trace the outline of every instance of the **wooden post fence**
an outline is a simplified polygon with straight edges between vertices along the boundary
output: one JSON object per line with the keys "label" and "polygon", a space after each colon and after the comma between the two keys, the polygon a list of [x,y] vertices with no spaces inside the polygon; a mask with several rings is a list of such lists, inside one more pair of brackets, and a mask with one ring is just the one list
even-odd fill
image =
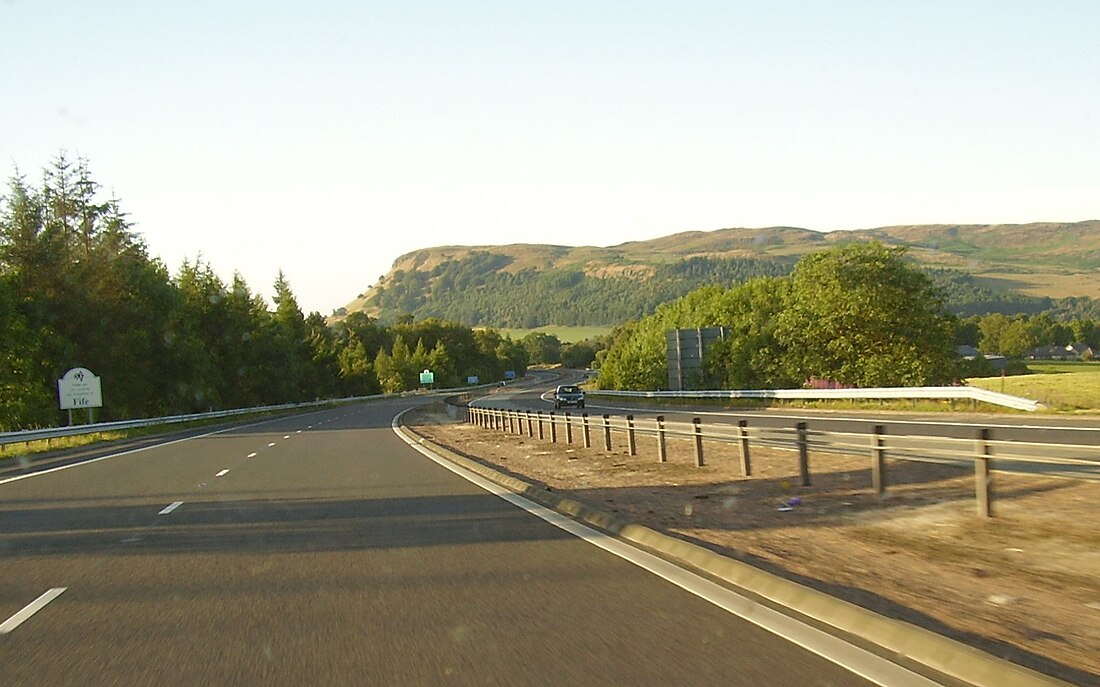
{"label": "wooden post fence", "polygon": [[695,467],[704,467],[703,440],[701,426],[701,418],[696,417],[692,419],[694,439],[695,459]]}
{"label": "wooden post fence", "polygon": [[664,424],[665,418],[664,416],[656,416],[657,434],[658,462],[662,463],[667,462],[667,453]]}
{"label": "wooden post fence", "polygon": [[796,426],[797,432],[797,443],[799,458],[799,467],[801,479],[801,485],[804,487],[811,485],[808,455],[808,442],[807,423],[803,422],[799,422]]}
{"label": "wooden post fence", "polygon": [[747,427],[747,420],[738,420],[738,435],[739,455],[742,473],[746,477],[751,476],[751,462],[749,441],[749,437]]}
{"label": "wooden post fence", "polygon": [[875,495],[880,500],[884,499],[886,490],[885,452],[883,435],[885,428],[881,425],[876,425],[873,429],[871,440],[871,458],[872,484]]}
{"label": "wooden post fence", "polygon": [[993,517],[991,486],[992,478],[990,468],[990,453],[988,444],[990,436],[990,429],[983,428],[978,431],[976,440],[974,465],[975,471],[975,485],[978,516],[984,517]]}

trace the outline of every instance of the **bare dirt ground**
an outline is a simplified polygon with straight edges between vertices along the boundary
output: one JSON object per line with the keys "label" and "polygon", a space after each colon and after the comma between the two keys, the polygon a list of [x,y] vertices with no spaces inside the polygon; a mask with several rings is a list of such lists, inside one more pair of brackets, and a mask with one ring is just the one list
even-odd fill
{"label": "bare dirt ground", "polygon": [[613,452],[603,452],[601,437],[592,448],[547,441],[484,429],[450,420],[440,406],[411,415],[405,423],[433,441],[507,472],[661,531],[707,547],[894,618],[913,623],[1007,659],[1079,685],[1100,684],[1100,483],[994,473],[995,517],[989,520],[976,516],[973,472],[953,466],[888,460],[889,497],[880,503],[872,491],[868,457],[811,456],[813,486],[799,487],[797,460],[792,452],[753,448],[753,477],[742,478],[735,446],[707,444],[705,467],[695,468],[691,443],[669,439],[669,462],[658,464],[655,439],[639,437],[637,456],[628,456],[623,435],[616,435]]}

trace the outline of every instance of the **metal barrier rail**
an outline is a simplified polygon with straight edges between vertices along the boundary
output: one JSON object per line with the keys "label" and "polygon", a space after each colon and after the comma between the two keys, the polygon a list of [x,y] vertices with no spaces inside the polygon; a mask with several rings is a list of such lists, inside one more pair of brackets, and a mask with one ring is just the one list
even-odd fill
{"label": "metal barrier rail", "polygon": [[[886,458],[957,465],[973,464],[975,472],[975,493],[979,514],[989,518],[992,514],[991,472],[995,463],[1016,464],[1014,472],[1023,472],[1020,467],[1026,465],[1056,465],[1068,467],[1064,473],[1044,471],[1045,476],[1100,479],[1100,446],[1064,443],[994,440],[988,428],[979,428],[972,439],[939,436],[887,435],[879,425],[869,433],[815,431],[800,421],[792,428],[750,427],[746,418],[733,425],[708,426],[704,433],[701,418],[694,418],[691,423],[666,423],[664,416],[657,416],[650,426],[640,426],[632,415],[620,416],[527,411],[479,406],[468,406],[465,421],[482,427],[554,442],[582,443],[585,448],[592,448],[594,432],[607,452],[613,450],[612,433],[626,434],[628,453],[636,456],[638,435],[657,438],[657,462],[667,462],[667,441],[671,439],[692,440],[694,448],[695,465],[705,465],[705,441],[737,445],[743,476],[751,476],[751,448],[759,447],[798,452],[802,486],[810,485],[809,452],[851,456],[868,455],[871,461],[872,483],[878,498],[884,498],[886,490]],[[1068,472],[1075,466],[1092,469]]]}
{"label": "metal barrier rail", "polygon": [[[161,425],[170,425],[202,420],[225,418],[258,413],[309,408],[320,406],[387,398],[403,397],[419,392],[406,392],[398,394],[381,394],[314,401],[308,402],[273,405],[190,414],[97,423],[91,424],[8,432],[0,432],[0,449],[9,444],[22,443],[73,436]],[[494,383],[469,387],[463,387],[436,390],[429,393],[433,395],[475,391],[481,389],[495,388],[499,385]]]}
{"label": "metal barrier rail", "polygon": [[1035,411],[1044,407],[1037,401],[974,387],[911,387],[889,388],[771,390],[712,390],[690,391],[645,391],[639,392],[603,390],[588,391],[588,395],[630,398],[735,399],[794,400],[873,400],[886,399],[907,400],[911,399],[966,400],[977,401],[1027,411]]}

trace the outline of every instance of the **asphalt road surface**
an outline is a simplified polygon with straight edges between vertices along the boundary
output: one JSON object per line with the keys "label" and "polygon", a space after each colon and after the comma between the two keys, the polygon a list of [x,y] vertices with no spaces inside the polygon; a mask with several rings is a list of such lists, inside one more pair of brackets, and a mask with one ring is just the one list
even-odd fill
{"label": "asphalt road surface", "polygon": [[871,684],[844,668],[742,619],[717,605],[492,495],[411,449],[390,427],[396,413],[416,400],[363,404],[273,420],[174,441],[34,475],[3,475],[0,487],[0,685],[741,685],[842,686]]}

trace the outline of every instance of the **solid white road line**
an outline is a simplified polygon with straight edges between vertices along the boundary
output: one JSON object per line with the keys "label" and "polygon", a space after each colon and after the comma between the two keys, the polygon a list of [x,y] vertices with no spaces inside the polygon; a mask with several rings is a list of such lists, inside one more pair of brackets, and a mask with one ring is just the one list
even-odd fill
{"label": "solid white road line", "polygon": [[170,504],[160,511],[157,515],[165,515],[169,514],[175,510],[184,503],[181,501],[177,501]]}
{"label": "solid white road line", "polygon": [[832,662],[873,683],[887,687],[941,687],[940,683],[934,681],[877,655],[793,618],[616,538],[598,531],[516,494],[431,452],[401,430],[398,414],[391,423],[392,430],[413,449],[466,480],[559,528],[652,573],[733,614]]}
{"label": "solid white road line", "polygon": [[229,469],[224,469],[222,470],[216,474],[216,477],[220,477],[223,476],[229,472]]}
{"label": "solid white road line", "polygon": [[0,625],[0,634],[6,634],[11,632],[36,613],[67,590],[67,588],[52,588]]}

